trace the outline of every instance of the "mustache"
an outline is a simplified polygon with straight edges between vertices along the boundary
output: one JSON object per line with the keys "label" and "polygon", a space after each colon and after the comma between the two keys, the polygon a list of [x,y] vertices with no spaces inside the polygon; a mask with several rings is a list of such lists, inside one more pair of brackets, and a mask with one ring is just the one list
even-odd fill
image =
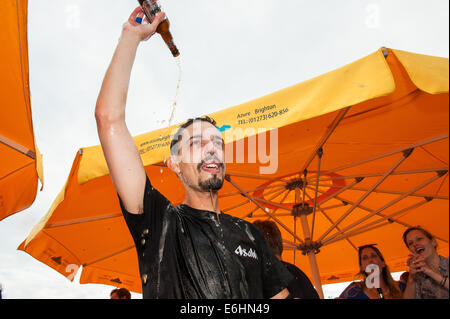
{"label": "mustache", "polygon": [[213,161],[217,163],[223,170],[224,166],[224,163],[221,161],[215,156],[208,156],[200,162],[197,166],[198,171],[200,172],[201,170],[201,166],[207,162],[209,162]]}

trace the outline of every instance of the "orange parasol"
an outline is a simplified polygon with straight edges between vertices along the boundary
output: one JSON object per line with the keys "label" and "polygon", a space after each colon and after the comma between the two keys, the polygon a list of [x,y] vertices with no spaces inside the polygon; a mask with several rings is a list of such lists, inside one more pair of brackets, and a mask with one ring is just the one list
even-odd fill
{"label": "orange parasol", "polygon": [[[392,271],[403,271],[408,253],[401,236],[406,227],[420,224],[436,236],[441,254],[448,255],[448,59],[428,56],[383,48],[367,57],[324,75],[257,99],[210,115],[217,120],[225,138],[227,159],[227,181],[218,196],[222,211],[251,221],[268,218],[277,222],[282,232],[285,250],[282,258],[298,266],[307,273],[322,296],[321,284],[349,281],[359,271],[356,256],[357,246],[376,242]],[[141,288],[135,248],[120,211],[118,200],[100,146],[82,149],[77,153],[67,183],[50,209],[19,248],[66,276],[73,278],[74,272],[82,266],[81,283],[98,283],[120,286],[139,292]],[[169,154],[170,135],[171,130],[162,129],[135,137],[145,167],[154,187],[177,205],[185,198],[181,182],[165,166],[165,160]]]}
{"label": "orange parasol", "polygon": [[27,0],[5,0],[0,3],[1,18],[0,23],[0,41],[3,45],[0,54],[0,93],[3,101],[0,110],[0,220],[29,207],[36,198],[38,178],[43,185],[42,160],[34,139],[29,87],[28,50],[27,41]]}

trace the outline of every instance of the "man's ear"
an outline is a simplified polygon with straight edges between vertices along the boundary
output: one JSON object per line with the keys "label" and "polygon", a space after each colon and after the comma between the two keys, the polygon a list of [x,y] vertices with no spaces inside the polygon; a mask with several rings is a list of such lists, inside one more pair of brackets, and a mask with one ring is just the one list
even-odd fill
{"label": "man's ear", "polygon": [[178,177],[181,171],[180,166],[180,162],[177,156],[170,156],[167,161],[167,165],[169,169],[171,169]]}

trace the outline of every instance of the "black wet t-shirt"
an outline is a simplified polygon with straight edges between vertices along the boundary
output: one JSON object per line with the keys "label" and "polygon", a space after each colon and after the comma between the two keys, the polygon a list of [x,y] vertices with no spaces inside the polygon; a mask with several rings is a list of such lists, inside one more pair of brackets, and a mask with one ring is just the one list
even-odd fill
{"label": "black wet t-shirt", "polygon": [[173,206],[165,197],[152,187],[147,176],[144,199],[144,212],[140,215],[129,214],[121,204],[124,216],[136,246],[142,283],[143,298],[194,299],[255,299],[272,297],[285,288],[292,277],[280,261],[275,257],[258,230],[250,223],[229,215],[194,209],[186,205]]}

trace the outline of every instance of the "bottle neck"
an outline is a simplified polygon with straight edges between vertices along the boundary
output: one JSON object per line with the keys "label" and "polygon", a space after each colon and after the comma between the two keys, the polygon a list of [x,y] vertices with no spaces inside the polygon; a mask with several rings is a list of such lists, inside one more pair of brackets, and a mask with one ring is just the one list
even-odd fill
{"label": "bottle neck", "polygon": [[[174,43],[173,38],[169,30],[169,21],[166,16],[163,21],[157,26],[156,32],[159,33],[169,48],[173,56],[175,57],[179,56],[179,51]],[[153,22],[155,15],[161,12],[161,8],[156,0],[145,0],[143,1],[139,1],[146,16],[150,22]]]}
{"label": "bottle neck", "polygon": [[169,22],[166,18],[166,20],[162,21],[158,27],[156,31],[156,32],[160,34],[164,41],[167,45],[171,52],[174,57],[176,57],[180,54],[173,40],[173,38],[169,29]]}

